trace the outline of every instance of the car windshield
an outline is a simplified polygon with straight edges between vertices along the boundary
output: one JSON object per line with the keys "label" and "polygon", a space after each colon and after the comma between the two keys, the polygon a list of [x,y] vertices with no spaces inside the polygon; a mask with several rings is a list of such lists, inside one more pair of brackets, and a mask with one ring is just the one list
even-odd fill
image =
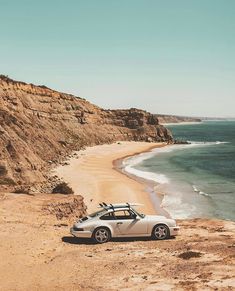
{"label": "car windshield", "polygon": [[100,210],[91,214],[87,215],[90,217],[94,218],[95,217],[103,214],[106,213],[106,210],[102,209],[103,210]]}
{"label": "car windshield", "polygon": [[141,217],[142,218],[146,217],[145,216],[145,214],[141,214],[136,211],[136,209],[134,209],[135,213]]}

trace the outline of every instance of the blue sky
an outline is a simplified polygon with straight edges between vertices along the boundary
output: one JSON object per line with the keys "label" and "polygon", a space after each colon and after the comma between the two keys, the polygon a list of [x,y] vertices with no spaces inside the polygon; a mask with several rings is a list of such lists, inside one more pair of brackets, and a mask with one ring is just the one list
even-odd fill
{"label": "blue sky", "polygon": [[133,107],[142,108],[155,113],[163,113],[199,116],[235,116],[235,0],[84,0],[39,0],[0,0],[0,41],[0,72],[16,79],[37,84],[44,84],[52,88],[84,97],[95,104],[107,108],[124,108]]}

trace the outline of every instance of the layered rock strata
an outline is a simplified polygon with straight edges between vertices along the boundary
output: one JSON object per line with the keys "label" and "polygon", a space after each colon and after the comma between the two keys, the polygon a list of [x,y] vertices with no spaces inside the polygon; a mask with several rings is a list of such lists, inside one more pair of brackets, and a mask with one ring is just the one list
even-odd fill
{"label": "layered rock strata", "polygon": [[0,186],[11,187],[26,185],[34,185],[47,181],[47,170],[51,164],[57,163],[64,158],[74,150],[78,150],[86,146],[108,143],[125,140],[142,141],[161,141],[172,142],[173,139],[170,131],[160,124],[158,119],[155,115],[145,111],[137,109],[117,110],[106,110],[94,105],[82,98],[67,94],[55,91],[45,86],[38,86],[13,80],[1,74],[0,79]]}

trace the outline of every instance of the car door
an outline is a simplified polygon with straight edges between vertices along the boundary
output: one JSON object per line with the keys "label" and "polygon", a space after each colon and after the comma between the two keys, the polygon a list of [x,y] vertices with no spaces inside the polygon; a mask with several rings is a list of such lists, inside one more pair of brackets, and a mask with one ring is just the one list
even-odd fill
{"label": "car door", "polygon": [[138,216],[131,210],[116,210],[114,213],[116,220],[116,233],[121,236],[134,236],[143,235],[147,234],[147,223],[144,218],[142,218]]}
{"label": "car door", "polygon": [[110,228],[111,226],[112,231],[112,235],[115,237],[120,235],[119,223],[118,222],[114,214],[114,211],[111,211],[109,212],[104,215],[100,217],[100,220],[102,220],[106,221],[106,226],[107,224]]}

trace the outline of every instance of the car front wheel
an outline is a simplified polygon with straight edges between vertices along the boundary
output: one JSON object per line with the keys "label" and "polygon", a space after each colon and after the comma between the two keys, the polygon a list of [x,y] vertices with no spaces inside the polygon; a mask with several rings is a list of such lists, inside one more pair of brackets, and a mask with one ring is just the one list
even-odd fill
{"label": "car front wheel", "polygon": [[96,243],[104,243],[108,242],[111,238],[111,236],[110,232],[107,228],[103,227],[98,227],[100,228],[95,229],[93,233],[93,238]]}
{"label": "car front wheel", "polygon": [[153,229],[152,235],[154,239],[161,240],[163,240],[169,238],[170,234],[169,228],[167,226],[163,224],[158,224],[160,225],[156,225]]}

